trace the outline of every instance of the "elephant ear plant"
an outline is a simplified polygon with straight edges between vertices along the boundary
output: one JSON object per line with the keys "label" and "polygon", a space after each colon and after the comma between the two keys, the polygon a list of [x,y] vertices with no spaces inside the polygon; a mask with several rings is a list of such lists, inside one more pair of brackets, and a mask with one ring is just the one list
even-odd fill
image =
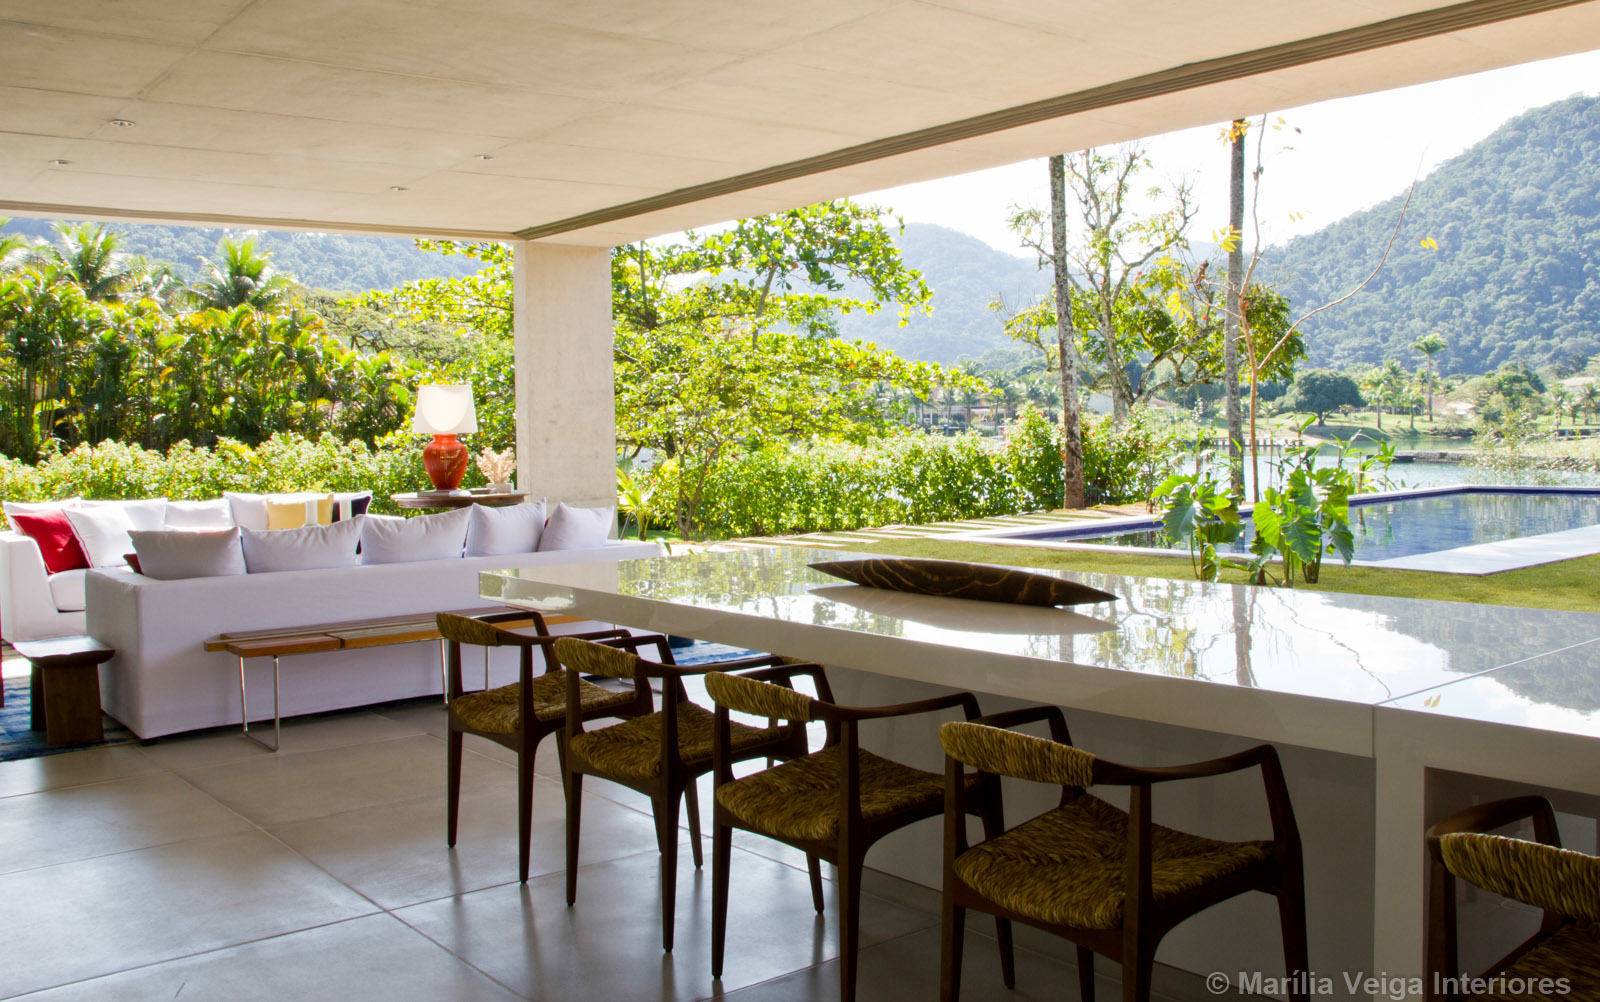
{"label": "elephant ear plant", "polygon": [[1212,472],[1211,453],[1201,455],[1195,474],[1171,476],[1157,488],[1153,498],[1166,501],[1169,506],[1161,519],[1162,534],[1176,546],[1187,546],[1196,578],[1217,581],[1224,561],[1218,556],[1217,547],[1235,542],[1244,530],[1234,497],[1220,487]]}
{"label": "elephant ear plant", "polygon": [[[1260,500],[1249,511],[1251,559],[1219,558],[1216,546],[1235,542],[1246,529],[1234,498],[1220,489],[1213,475],[1207,472],[1169,478],[1156,495],[1170,504],[1162,519],[1163,533],[1178,545],[1188,545],[1197,578],[1215,581],[1226,564],[1244,569],[1255,584],[1268,584],[1274,564],[1280,568],[1279,585],[1292,588],[1297,578],[1310,585],[1318,582],[1324,556],[1334,554],[1347,565],[1354,556],[1354,536],[1350,526],[1349,497],[1369,485],[1387,486],[1385,474],[1393,459],[1394,449],[1385,442],[1377,452],[1350,463],[1356,452],[1350,444],[1341,445],[1331,465],[1317,466],[1318,445],[1288,447],[1278,468],[1278,486],[1263,488]],[[1210,466],[1202,460],[1200,471]]]}

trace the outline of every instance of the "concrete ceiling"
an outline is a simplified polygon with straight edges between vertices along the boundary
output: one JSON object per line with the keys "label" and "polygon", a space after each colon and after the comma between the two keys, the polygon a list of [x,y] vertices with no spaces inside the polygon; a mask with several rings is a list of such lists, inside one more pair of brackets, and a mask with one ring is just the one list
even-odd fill
{"label": "concrete ceiling", "polygon": [[0,213],[502,238],[513,235],[596,246],[1253,113],[1600,48],[1600,0],[1479,0],[1443,8],[1434,0],[1219,0],[1201,7],[1146,0],[587,0],[0,0]]}

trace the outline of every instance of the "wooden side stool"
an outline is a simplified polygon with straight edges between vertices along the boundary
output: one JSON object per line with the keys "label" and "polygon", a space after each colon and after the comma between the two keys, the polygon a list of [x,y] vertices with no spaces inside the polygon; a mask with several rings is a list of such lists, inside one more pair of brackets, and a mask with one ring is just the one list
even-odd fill
{"label": "wooden side stool", "polygon": [[84,635],[15,643],[12,647],[31,664],[30,695],[30,728],[36,730],[45,729],[47,743],[53,746],[101,741],[104,737],[97,666],[113,657],[115,651]]}

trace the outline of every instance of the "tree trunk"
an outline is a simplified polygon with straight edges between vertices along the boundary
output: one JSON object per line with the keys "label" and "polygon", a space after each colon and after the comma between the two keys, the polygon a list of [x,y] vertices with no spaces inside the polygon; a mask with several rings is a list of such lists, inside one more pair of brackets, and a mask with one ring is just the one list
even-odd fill
{"label": "tree trunk", "polygon": [[1223,351],[1226,427],[1230,493],[1241,502],[1244,496],[1243,433],[1239,381],[1239,336],[1242,311],[1242,289],[1240,285],[1244,268],[1242,247],[1244,212],[1245,143],[1244,121],[1237,119],[1232,123],[1233,137],[1231,149],[1229,224],[1235,242],[1228,254],[1225,323]]}
{"label": "tree trunk", "polygon": [[1426,373],[1426,389],[1428,412],[1428,421],[1432,424],[1434,420],[1433,403],[1432,376],[1432,365],[1430,357]]}
{"label": "tree trunk", "polygon": [[1062,439],[1064,507],[1070,509],[1085,507],[1083,457],[1078,399],[1075,342],[1067,258],[1064,156],[1056,155],[1048,160],[1051,207],[1051,231],[1056,321],[1062,398]]}

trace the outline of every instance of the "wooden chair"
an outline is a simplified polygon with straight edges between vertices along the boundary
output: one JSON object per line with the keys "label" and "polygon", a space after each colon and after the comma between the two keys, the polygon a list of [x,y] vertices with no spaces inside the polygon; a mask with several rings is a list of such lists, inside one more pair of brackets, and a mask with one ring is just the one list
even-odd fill
{"label": "wooden chair", "polygon": [[[696,780],[712,768],[712,713],[687,698],[682,679],[704,673],[782,664],[781,657],[763,656],[696,667],[676,666],[666,637],[653,636],[597,641],[559,638],[553,648],[556,658],[568,668],[567,705],[577,706],[582,697],[577,674],[629,679],[642,688],[653,678],[661,681],[661,710],[597,730],[585,730],[583,713],[569,713],[566,718],[564,771],[567,784],[567,905],[575,904],[578,867],[582,783],[585,775],[615,782],[648,796],[652,801],[660,858],[663,949],[670,952],[673,948],[680,801],[686,798],[694,866],[703,865]],[[760,757],[788,758],[806,752],[804,727],[774,725],[763,728],[736,726],[731,739],[737,759]],[[636,654],[641,646],[655,646],[660,661],[649,661]]]}
{"label": "wooden chair", "polygon": [[[1553,808],[1543,796],[1524,796],[1475,806],[1453,814],[1428,829],[1425,838],[1429,861],[1425,992],[1430,1000],[1456,1000],[1475,997],[1543,996],[1576,999],[1600,999],[1600,858],[1561,848]],[[1485,991],[1475,996],[1470,985],[1462,985],[1457,943],[1456,877],[1491,893],[1542,909],[1540,929],[1483,973]],[[1565,990],[1530,988],[1525,992],[1495,987],[1494,979],[1567,979]],[[1495,829],[1532,820],[1534,842],[1491,834]]]}
{"label": "wooden chair", "polygon": [[[808,666],[803,672],[815,680],[817,699],[793,690],[793,679],[802,669],[790,666],[739,675],[709,674],[705,684],[716,705],[712,973],[720,978],[723,967],[733,828],[754,832],[805,852],[812,865],[813,905],[819,913],[824,909],[816,858],[835,863],[839,879],[841,1000],[853,1002],[856,990],[862,869],[869,848],[884,836],[944,810],[940,776],[877,756],[859,747],[859,722],[958,709],[970,720],[980,712],[975,696],[966,692],[910,703],[869,708],[836,705],[822,669]],[[730,711],[791,721],[796,727],[815,720],[827,724],[828,736],[821,750],[736,780],[731,769],[737,753]],[[999,783],[972,776],[968,788],[971,811],[982,818],[986,832],[997,835],[1003,825]],[[997,921],[1003,966],[1011,970],[1012,950],[1009,921]]]}
{"label": "wooden chair", "polygon": [[[1120,961],[1125,1002],[1148,1002],[1156,947],[1169,929],[1213,904],[1254,889],[1277,897],[1288,973],[1308,971],[1300,839],[1276,751],[1267,744],[1208,762],[1143,769],[1109,762],[1073,747],[1060,709],[1037,706],[941,727],[941,740],[946,752],[945,856],[942,901],[942,1000],[955,1002],[959,995],[965,911],[970,908],[1024,923],[1070,940],[1077,946],[1080,993],[1083,1002],[1094,1000],[1093,953]],[[1159,783],[1216,776],[1254,768],[1261,769],[1273,834],[1267,841],[1223,842],[1166,828],[1152,823],[1152,788]],[[969,847],[963,821],[970,784],[963,768],[1062,787],[1061,805],[1010,830]],[[1084,792],[1095,784],[1130,787],[1128,813]],[[1049,723],[1050,740],[1005,729],[1037,720]],[[1007,970],[1004,983],[1014,988],[1014,974]]]}
{"label": "wooden chair", "polygon": [[[551,652],[554,641],[541,614],[529,610],[472,617],[440,612],[436,625],[446,642],[448,689],[447,790],[447,846],[454,847],[457,840],[463,736],[472,733],[515,751],[518,762],[519,881],[526,883],[529,875],[533,776],[536,747],[547,736],[557,734],[558,753],[565,757],[561,734],[568,711],[568,679]],[[519,678],[517,683],[471,692],[463,688],[461,646],[512,647],[519,649]],[[641,684],[630,691],[608,690],[573,677],[583,718],[638,716],[652,712],[651,695]],[[628,638],[627,630],[614,629],[578,635],[595,640]],[[498,624],[516,622],[524,625],[531,619],[535,634],[515,632]],[[536,649],[543,653],[544,671],[535,676],[533,654]]]}

